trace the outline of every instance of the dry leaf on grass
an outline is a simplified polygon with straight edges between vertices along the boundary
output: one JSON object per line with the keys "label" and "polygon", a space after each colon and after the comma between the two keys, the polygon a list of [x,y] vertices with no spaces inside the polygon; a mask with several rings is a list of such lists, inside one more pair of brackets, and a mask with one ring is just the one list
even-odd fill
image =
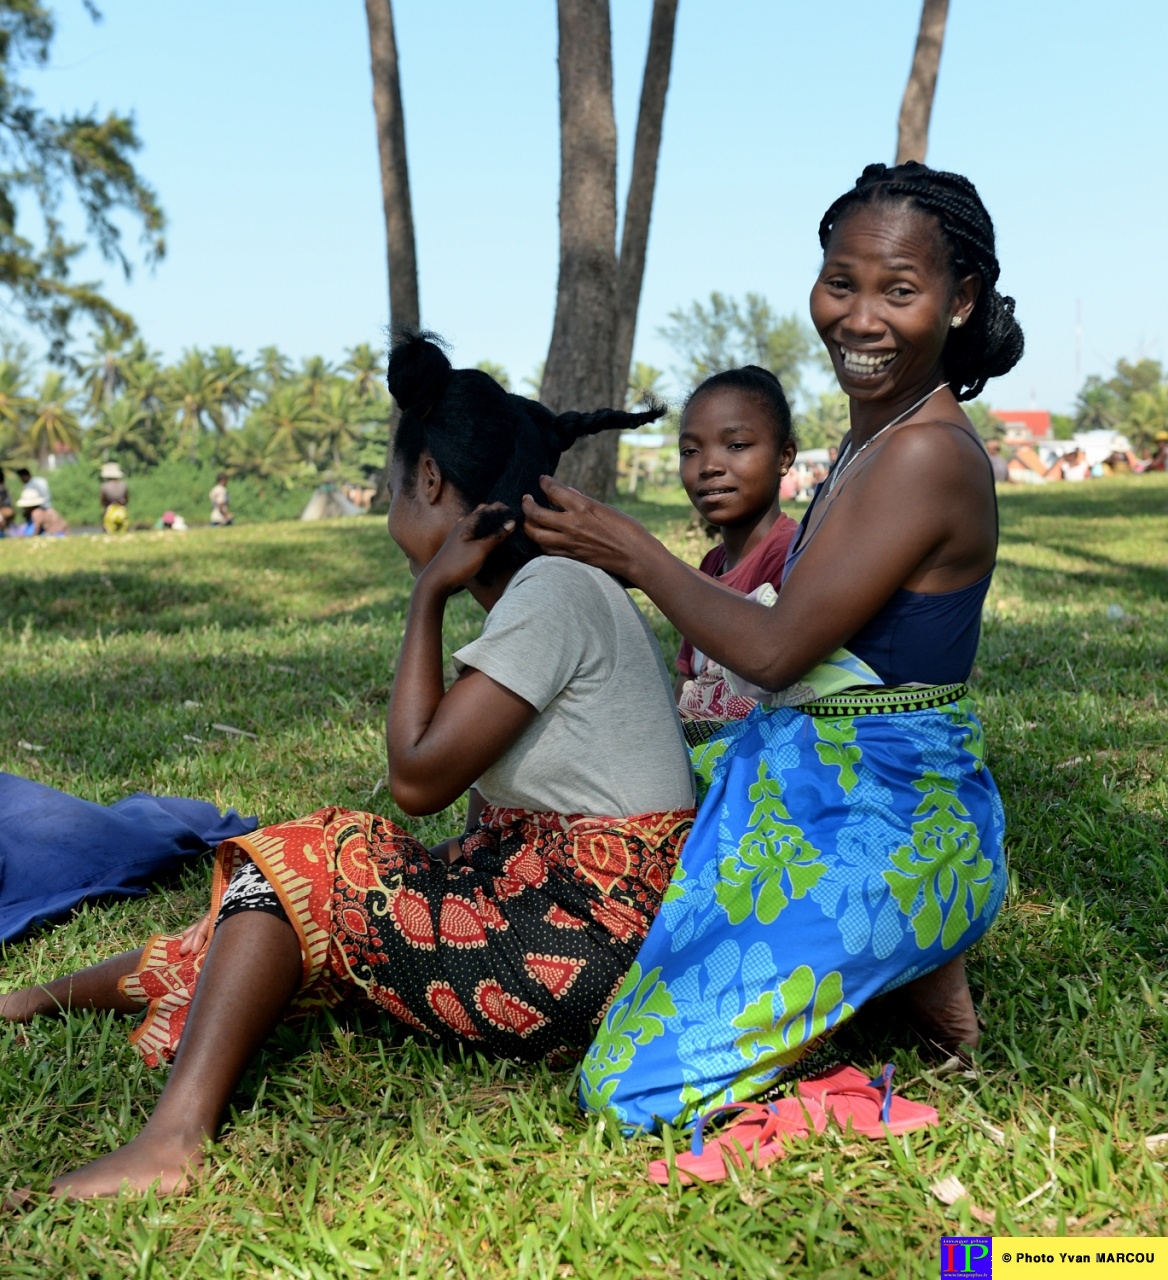
{"label": "dry leaf on grass", "polygon": [[[943,1204],[951,1206],[964,1198],[968,1199],[968,1192],[957,1177],[950,1175],[933,1183],[930,1189],[933,1195]],[[969,1205],[970,1216],[976,1221],[984,1225],[992,1225],[995,1220],[994,1212],[982,1208],[970,1200]]]}
{"label": "dry leaf on grass", "polygon": [[1004,1146],[1006,1142],[1004,1131],[985,1120],[979,1120],[979,1125],[991,1140],[1000,1146]]}
{"label": "dry leaf on grass", "polygon": [[1156,1153],[1164,1149],[1168,1148],[1168,1133],[1160,1133],[1158,1134],[1149,1135],[1144,1138],[1145,1148],[1151,1153]]}
{"label": "dry leaf on grass", "polygon": [[233,736],[238,736],[258,740],[258,735],[227,724],[213,722],[211,728],[218,731],[226,733]]}
{"label": "dry leaf on grass", "polygon": [[45,746],[36,744],[23,740],[18,740],[18,747],[23,750],[38,753],[46,750]]}
{"label": "dry leaf on grass", "polygon": [[1066,769],[1086,762],[1090,762],[1091,757],[1089,756],[1077,756],[1065,761],[1056,764],[1054,768],[1061,769]]}

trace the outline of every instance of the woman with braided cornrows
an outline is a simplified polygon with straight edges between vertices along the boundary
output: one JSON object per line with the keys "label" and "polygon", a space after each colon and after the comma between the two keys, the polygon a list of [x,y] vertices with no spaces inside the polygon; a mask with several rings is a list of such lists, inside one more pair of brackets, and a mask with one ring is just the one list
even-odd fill
{"label": "woman with braided cornrows", "polygon": [[700,811],[657,919],[583,1066],[582,1101],[589,1108],[613,1107],[630,1127],[683,1120],[711,1106],[759,1095],[870,999],[895,990],[931,1040],[950,1051],[978,1044],[978,1026],[964,973],[964,954],[996,917],[1005,889],[1002,805],[984,762],[982,731],[966,689],[996,555],[997,515],[990,460],[960,405],[1017,363],[1024,344],[1011,299],[1000,295],[993,224],[969,180],[911,163],[893,168],[873,164],[827,212],[819,230],[825,258],[811,295],[811,315],[850,403],[850,432],[791,546],[777,602],[769,609],[727,591],[675,558],[633,520],[547,480],[542,487],[560,512],[526,504],[527,532],[547,551],[603,567],[640,587],[694,645],[763,695],[762,705],[694,751]]}
{"label": "woman with braided cornrows", "polygon": [[[544,557],[521,531],[520,501],[579,436],[652,421],[662,410],[559,414],[508,392],[481,370],[454,370],[436,342],[417,334],[400,340],[390,355],[388,386],[403,413],[395,435],[388,528],[416,575],[386,726],[390,788],[400,808],[413,815],[439,812],[470,789],[466,833],[428,850],[389,819],[334,807],[221,844],[217,852],[209,916],[182,936],[153,938],[142,948],[53,983],[0,997],[0,1016],[18,1020],[71,1007],[147,1010],[132,1038],[149,1064],[174,1057],[172,1072],[149,1123],[130,1144],[55,1182],[56,1192],[74,1196],[114,1194],[122,1183],[171,1191],[184,1186],[248,1062],[289,1007],[320,1008],[355,998],[442,1042],[524,1062],[584,1051],[648,930],[693,817],[694,782],[666,670],[653,634],[623,588],[599,569]],[[453,655],[461,675],[444,689],[442,627],[446,600],[465,587],[488,614],[480,636]]]}

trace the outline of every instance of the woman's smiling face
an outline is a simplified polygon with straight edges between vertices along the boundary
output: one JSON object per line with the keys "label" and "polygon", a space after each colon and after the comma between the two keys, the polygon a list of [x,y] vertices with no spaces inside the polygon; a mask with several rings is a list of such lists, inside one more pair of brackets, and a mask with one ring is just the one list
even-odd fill
{"label": "woman's smiling face", "polygon": [[941,358],[954,318],[966,323],[976,301],[980,280],[975,274],[955,281],[936,219],[907,204],[874,203],[854,210],[832,229],[822,269],[811,293],[811,317],[827,348],[840,386],[855,401],[882,401],[912,396],[941,375]]}

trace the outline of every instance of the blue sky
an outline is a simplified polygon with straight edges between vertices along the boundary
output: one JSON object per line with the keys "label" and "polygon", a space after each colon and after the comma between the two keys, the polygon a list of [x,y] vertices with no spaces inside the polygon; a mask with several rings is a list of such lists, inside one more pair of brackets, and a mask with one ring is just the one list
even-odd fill
{"label": "blue sky", "polygon": [[[274,342],[296,357],[318,352],[335,359],[357,341],[377,340],[387,318],[386,273],[364,10],[360,0],[200,0],[103,0],[104,22],[91,24],[78,0],[61,0],[53,64],[27,78],[46,107],[133,110],[144,142],[140,169],[157,186],[170,220],[168,258],[127,285],[101,260],[86,259],[77,274],[105,280],[110,295],[134,315],[148,341],[170,358],[191,344],[230,343],[247,353]],[[1082,309],[1081,373],[1106,372],[1120,356],[1166,358],[1168,169],[1162,160],[1168,111],[1162,58],[1168,43],[1168,6],[1139,0],[1113,5],[1071,0],[1055,6],[1006,0],[953,0],[930,138],[929,162],[966,173],[977,183],[998,226],[1003,289],[1015,295],[1029,350],[1020,367],[986,391],[997,406],[1068,409],[1075,394],[1075,310]],[[670,310],[711,293],[763,292],[780,312],[804,315],[818,260],[816,229],[823,209],[871,160],[892,160],[897,112],[915,41],[920,1],[680,0],[676,49],[635,355],[668,370],[676,359],[657,332]],[[558,134],[554,0],[395,0],[425,323],[449,337],[458,363],[497,360],[518,380],[544,357],[551,330],[557,262]],[[613,0],[613,36],[623,196],[648,31],[650,0]]]}

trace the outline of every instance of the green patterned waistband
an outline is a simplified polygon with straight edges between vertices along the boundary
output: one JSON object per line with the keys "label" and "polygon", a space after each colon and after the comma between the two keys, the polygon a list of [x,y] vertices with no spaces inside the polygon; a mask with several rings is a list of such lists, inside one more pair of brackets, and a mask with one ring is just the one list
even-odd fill
{"label": "green patterned waistband", "polygon": [[856,689],[801,704],[796,708],[801,712],[816,717],[848,717],[928,710],[948,705],[968,695],[968,687],[962,682],[947,685],[912,687]]}
{"label": "green patterned waistband", "polygon": [[[889,714],[936,709],[953,703],[967,696],[969,691],[964,682],[946,685],[890,688],[870,687],[844,691],[835,695],[792,706],[789,710],[819,718],[841,718]],[[685,719],[682,724],[688,747],[695,748],[719,733],[731,722],[714,719]]]}

